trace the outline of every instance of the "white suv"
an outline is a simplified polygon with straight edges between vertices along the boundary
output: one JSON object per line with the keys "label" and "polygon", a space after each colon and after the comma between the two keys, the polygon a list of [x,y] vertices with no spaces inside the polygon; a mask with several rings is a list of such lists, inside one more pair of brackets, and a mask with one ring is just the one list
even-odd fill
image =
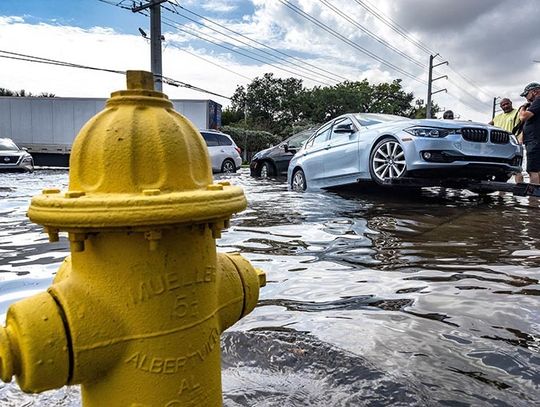
{"label": "white suv", "polygon": [[240,150],[229,135],[213,130],[201,130],[200,132],[204,139],[208,147],[213,172],[222,172],[227,173],[234,172],[241,167],[242,161],[240,154]]}

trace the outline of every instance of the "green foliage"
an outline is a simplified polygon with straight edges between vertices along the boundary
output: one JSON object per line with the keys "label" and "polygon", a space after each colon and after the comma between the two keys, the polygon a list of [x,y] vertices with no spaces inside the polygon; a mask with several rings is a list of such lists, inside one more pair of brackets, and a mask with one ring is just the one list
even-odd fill
{"label": "green foliage", "polygon": [[[270,132],[284,138],[289,136],[300,126],[312,126],[317,123],[323,123],[344,113],[361,112],[394,114],[409,117],[416,115],[421,107],[413,105],[414,95],[403,90],[399,79],[390,83],[370,84],[367,80],[357,81],[347,81],[331,86],[322,87],[318,86],[311,89],[304,88],[301,80],[293,78],[282,79],[274,77],[272,73],[266,73],[262,77],[255,78],[247,87],[239,86],[232,97],[232,106],[226,114],[227,124]],[[246,112],[247,118],[243,117]]]}
{"label": "green foliage", "polygon": [[268,132],[255,130],[248,130],[240,127],[224,126],[219,130],[230,135],[238,146],[244,151],[251,152],[256,152],[267,148],[280,142],[280,138]]}
{"label": "green foliage", "polygon": [[22,89],[19,91],[12,91],[8,89],[4,88],[0,88],[0,96],[24,97],[55,97],[55,94],[44,92],[40,93],[39,95],[35,95]]}

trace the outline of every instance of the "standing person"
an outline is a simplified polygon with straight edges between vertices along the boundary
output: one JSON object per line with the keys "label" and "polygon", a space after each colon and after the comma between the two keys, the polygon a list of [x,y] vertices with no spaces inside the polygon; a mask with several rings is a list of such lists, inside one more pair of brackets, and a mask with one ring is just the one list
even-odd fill
{"label": "standing person", "polygon": [[523,141],[526,147],[527,161],[527,171],[530,177],[530,182],[536,184],[540,183],[540,83],[532,82],[525,87],[521,95],[527,99],[527,103],[520,108],[519,115],[519,119],[524,123],[523,130]]}
{"label": "standing person", "polygon": [[[503,98],[500,102],[500,106],[503,112],[495,116],[489,123],[490,125],[494,125],[516,135],[519,143],[522,144],[522,136],[520,135],[521,131],[520,120],[518,114],[519,110],[513,108],[511,100],[507,98]],[[523,176],[521,172],[514,174],[516,183],[523,183]]]}
{"label": "standing person", "polygon": [[516,128],[520,122],[518,115],[518,109],[514,109],[511,101],[507,98],[503,98],[500,102],[500,106],[503,112],[495,116],[492,121],[489,122],[490,125],[494,125],[507,131],[513,133]]}
{"label": "standing person", "polygon": [[452,120],[454,119],[454,114],[452,110],[448,110],[443,113],[443,119],[447,119]]}

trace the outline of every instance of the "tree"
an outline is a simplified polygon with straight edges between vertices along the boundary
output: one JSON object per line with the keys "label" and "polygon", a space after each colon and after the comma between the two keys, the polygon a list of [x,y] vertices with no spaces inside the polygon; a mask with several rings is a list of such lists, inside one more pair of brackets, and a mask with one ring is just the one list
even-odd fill
{"label": "tree", "polygon": [[247,111],[247,120],[253,128],[279,134],[294,121],[300,112],[298,100],[303,92],[302,80],[294,78],[289,78],[283,79],[274,77],[272,73],[265,73],[262,78],[257,77],[246,87],[238,86],[231,100],[233,109],[237,111]]}
{"label": "tree", "polygon": [[0,96],[24,97],[30,97],[34,96],[39,97],[55,97],[55,94],[44,92],[40,93],[39,95],[35,95],[22,89],[19,91],[12,91],[8,89],[4,88],[0,88]]}

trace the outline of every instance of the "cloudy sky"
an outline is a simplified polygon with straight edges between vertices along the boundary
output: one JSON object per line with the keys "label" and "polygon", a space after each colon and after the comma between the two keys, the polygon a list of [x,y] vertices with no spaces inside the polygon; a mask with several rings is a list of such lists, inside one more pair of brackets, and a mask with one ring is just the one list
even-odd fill
{"label": "cloudy sky", "polygon": [[[299,76],[307,87],[333,85],[340,81],[366,79],[375,83],[401,79],[405,90],[414,92],[416,98],[426,100],[429,56],[437,54],[434,77],[449,76],[434,81],[434,101],[464,119],[490,121],[493,97],[510,97],[518,107],[524,100],[518,95],[527,83],[540,79],[540,50],[540,25],[538,21],[538,0],[375,0],[173,0],[162,4],[163,52],[163,75],[223,96],[231,96],[236,88],[267,72],[280,77]],[[150,44],[140,35],[138,27],[150,34],[148,16],[131,12],[132,1],[124,0],[0,0],[0,87],[15,90],[24,89],[33,93],[47,92],[66,97],[107,97],[112,91],[124,88],[124,78],[119,74],[71,68],[12,59],[25,55],[113,70],[150,69]],[[164,84],[164,92],[172,98],[213,99],[225,106],[229,103],[226,98]]]}

